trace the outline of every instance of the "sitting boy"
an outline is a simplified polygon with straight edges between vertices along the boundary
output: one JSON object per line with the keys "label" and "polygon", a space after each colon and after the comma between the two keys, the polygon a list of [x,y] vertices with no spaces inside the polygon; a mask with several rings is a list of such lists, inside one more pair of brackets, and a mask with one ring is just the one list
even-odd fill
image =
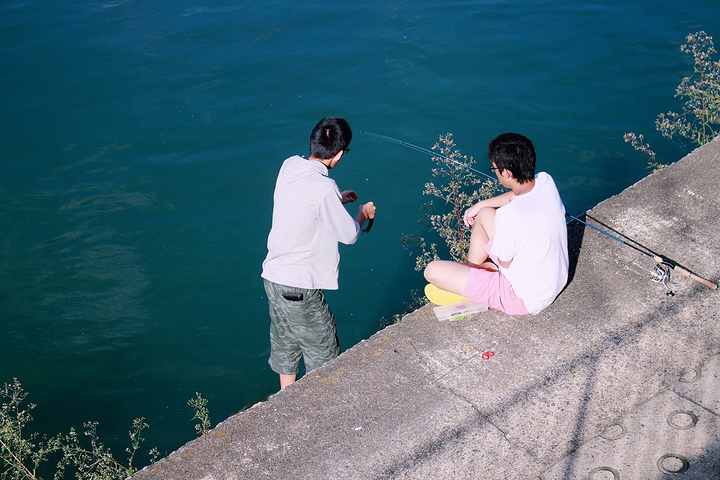
{"label": "sitting boy", "polygon": [[535,174],[536,156],[534,146],[528,138],[514,133],[504,133],[492,140],[488,148],[488,156],[492,164],[490,168],[497,176],[500,183],[511,191],[479,202],[464,212],[464,221],[467,226],[473,226],[466,264],[441,260],[432,261],[423,272],[425,277],[430,284],[425,292],[431,302],[438,304],[452,303],[468,298],[511,315],[537,314],[552,303],[566,284],[568,272],[567,232],[564,207],[552,177],[544,172]]}

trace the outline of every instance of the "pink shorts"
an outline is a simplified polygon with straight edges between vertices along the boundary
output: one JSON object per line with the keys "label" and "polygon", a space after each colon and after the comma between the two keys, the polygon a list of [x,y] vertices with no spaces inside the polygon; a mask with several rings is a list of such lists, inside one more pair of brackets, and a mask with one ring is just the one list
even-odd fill
{"label": "pink shorts", "polygon": [[[469,277],[462,295],[472,300],[486,304],[491,308],[498,310],[510,315],[524,315],[529,314],[523,302],[515,293],[510,283],[504,275],[499,271],[493,271],[482,268],[471,268]],[[498,258],[490,253],[494,238],[491,238],[485,247],[485,249],[496,264],[499,264]]]}

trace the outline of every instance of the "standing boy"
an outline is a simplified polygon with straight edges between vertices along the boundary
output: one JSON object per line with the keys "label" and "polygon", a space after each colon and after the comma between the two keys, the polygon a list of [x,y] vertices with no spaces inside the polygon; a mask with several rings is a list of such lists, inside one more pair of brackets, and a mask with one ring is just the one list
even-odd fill
{"label": "standing boy", "polygon": [[443,304],[468,298],[511,315],[536,314],[552,303],[566,284],[568,273],[567,233],[565,218],[565,210],[553,179],[546,172],[535,174],[536,155],[532,142],[524,136],[513,133],[505,133],[492,140],[488,148],[488,156],[492,164],[490,168],[497,176],[500,183],[511,191],[479,202],[464,212],[464,223],[472,228],[467,264],[439,260],[431,262],[424,271],[425,278],[431,283],[426,289],[426,294],[433,303]]}
{"label": "standing boy", "polygon": [[296,381],[300,357],[304,359],[307,373],[340,354],[334,317],[324,299],[323,289],[334,290],[338,288],[339,243],[355,244],[365,220],[374,218],[376,208],[372,202],[361,205],[354,219],[342,206],[359,198],[353,190],[341,191],[327,174],[349,150],[352,132],[345,118],[326,117],[315,126],[310,137],[310,155],[308,159],[298,156],[293,156],[285,160],[278,175],[275,189],[272,226],[268,239],[268,253],[263,265],[262,275],[270,309],[271,325],[270,329],[271,351],[269,365],[280,377],[281,389]]}

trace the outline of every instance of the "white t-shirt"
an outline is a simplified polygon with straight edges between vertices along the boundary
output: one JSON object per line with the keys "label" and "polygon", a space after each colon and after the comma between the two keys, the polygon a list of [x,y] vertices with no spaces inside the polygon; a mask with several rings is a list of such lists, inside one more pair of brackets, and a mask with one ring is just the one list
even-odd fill
{"label": "white t-shirt", "polygon": [[509,268],[500,267],[500,271],[510,282],[517,296],[521,298],[530,313],[536,314],[552,303],[567,282],[568,272],[567,228],[565,218],[565,209],[556,186],[551,176],[543,171],[535,175],[535,185],[530,192],[515,197],[506,205],[497,209],[495,219],[495,234],[491,252],[503,261],[513,260]]}

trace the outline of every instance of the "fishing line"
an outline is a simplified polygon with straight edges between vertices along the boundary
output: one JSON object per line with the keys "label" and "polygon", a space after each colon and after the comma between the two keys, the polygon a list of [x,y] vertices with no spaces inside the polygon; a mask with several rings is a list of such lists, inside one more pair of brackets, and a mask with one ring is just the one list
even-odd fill
{"label": "fishing line", "polygon": [[[655,269],[651,270],[651,280],[661,282],[667,289],[666,295],[670,296],[674,294],[668,285],[670,270],[674,270],[681,275],[694,280],[714,290],[718,288],[717,284],[699,276],[668,257],[655,252],[636,241],[587,214],[584,215],[616,234],[617,236],[582,220],[566,212],[566,216],[583,224],[611,238],[620,243],[628,246],[643,254],[652,258],[656,263]],[[361,133],[398,144],[431,156],[449,161],[499,183],[498,179],[491,176],[455,159],[429,149],[391,137],[371,132],[361,130]]]}
{"label": "fishing line", "polygon": [[398,139],[375,133],[361,130],[361,133],[378,138],[396,143],[428,155],[444,159],[463,167],[494,181],[498,183],[498,180],[490,175],[480,171],[466,164],[442,154]]}
{"label": "fishing line", "polygon": [[[498,179],[476,169],[471,166],[429,149],[424,148],[395,138],[371,132],[361,130],[361,133],[378,138],[396,143],[428,155],[444,159],[452,162],[456,164],[481,175],[497,183],[499,183]],[[623,240],[605,231],[583,221],[578,218],[566,213],[567,216],[584,224],[612,238],[621,243],[625,243]],[[629,245],[634,248],[636,247]]]}

